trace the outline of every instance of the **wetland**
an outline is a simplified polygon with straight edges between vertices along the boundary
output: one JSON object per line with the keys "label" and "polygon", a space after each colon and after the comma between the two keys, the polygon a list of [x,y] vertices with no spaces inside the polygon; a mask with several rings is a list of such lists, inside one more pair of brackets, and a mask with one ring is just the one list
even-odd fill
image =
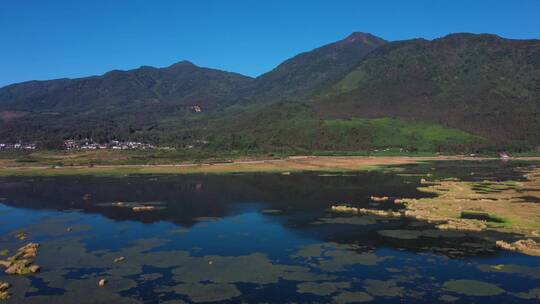
{"label": "wetland", "polygon": [[[430,160],[423,162],[391,164],[374,170],[258,172],[240,172],[232,174],[154,174],[115,176],[72,175],[6,176],[0,177],[0,260],[6,261],[0,275],[0,296],[10,303],[224,303],[393,303],[399,301],[425,303],[478,303],[498,301],[505,303],[536,303],[540,297],[540,257],[534,255],[534,244],[539,241],[540,202],[537,161],[461,160]],[[19,264],[19,272],[7,273],[10,263]],[[532,241],[532,252],[515,247]]]}

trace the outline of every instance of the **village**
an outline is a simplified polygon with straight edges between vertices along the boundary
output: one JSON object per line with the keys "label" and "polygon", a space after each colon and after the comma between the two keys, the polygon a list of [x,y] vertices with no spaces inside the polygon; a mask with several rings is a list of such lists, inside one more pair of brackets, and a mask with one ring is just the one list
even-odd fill
{"label": "village", "polygon": [[0,143],[0,151],[7,150],[33,150],[37,149],[37,144],[33,143]]}
{"label": "village", "polygon": [[133,141],[123,141],[113,140],[107,143],[99,143],[95,142],[91,139],[86,139],[78,140],[70,139],[64,141],[64,148],[67,150],[94,150],[101,149],[124,150],[144,150],[157,149],[157,147],[151,144]]}
{"label": "village", "polygon": [[[138,150],[163,149],[168,149],[168,147],[158,147],[152,144],[134,141],[125,141],[113,140],[107,143],[99,143],[95,142],[91,139],[85,139],[77,140],[73,139],[63,140],[63,149],[68,150],[96,150],[101,149],[124,150]],[[0,143],[0,151],[10,151],[33,150],[40,148],[39,144],[33,142],[31,143],[19,142],[17,143]]]}

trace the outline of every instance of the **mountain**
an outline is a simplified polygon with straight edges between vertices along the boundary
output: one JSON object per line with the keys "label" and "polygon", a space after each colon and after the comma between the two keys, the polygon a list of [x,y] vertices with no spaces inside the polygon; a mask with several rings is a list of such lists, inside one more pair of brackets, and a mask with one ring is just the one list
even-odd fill
{"label": "mountain", "polygon": [[254,80],[240,74],[199,67],[186,60],[164,68],[144,67],[127,71],[111,71],[101,76],[97,76],[74,79],[63,79],[44,81],[33,81],[10,85],[0,89],[0,138],[4,141],[31,140],[46,140],[53,138],[93,137],[102,140],[131,136],[136,132],[155,128],[160,121],[170,119],[179,121],[193,112],[194,106],[200,107],[203,111],[207,111],[223,102],[233,99],[237,92]]}
{"label": "mountain", "polygon": [[252,81],[251,78],[234,73],[198,67],[187,61],[183,61],[164,68],[143,67],[127,71],[111,71],[101,76],[88,77],[76,79],[62,79],[46,81],[32,81],[8,86],[0,89],[0,105],[4,108],[9,108],[13,110],[34,112],[41,111],[78,112],[89,110],[95,110],[100,107],[130,107],[136,105],[163,103],[178,105],[188,105],[197,104],[203,106],[210,106],[222,100],[229,99],[233,93]]}
{"label": "mountain", "polygon": [[516,40],[506,39],[493,35],[454,34],[430,41],[421,39],[388,43],[372,52],[349,73],[318,98],[315,107],[320,116],[338,118],[363,117],[394,117],[411,118],[437,123],[471,132],[497,142],[524,141],[535,144],[540,142],[540,40]]}
{"label": "mountain", "polygon": [[355,32],[344,39],[298,55],[288,59],[271,71],[256,78],[249,88],[248,98],[255,99],[262,99],[271,100],[281,98],[291,98],[303,96],[310,93],[316,88],[322,84],[340,79],[368,54],[375,49],[385,44],[386,41],[373,35],[365,33]]}
{"label": "mountain", "polygon": [[[128,71],[113,71],[101,76],[45,81],[35,81],[11,85],[0,89],[0,141],[27,140],[43,141],[77,137],[91,137],[98,140],[132,139],[182,147],[195,145],[208,150],[273,151],[308,153],[315,151],[351,151],[396,148],[427,151],[475,151],[483,149],[501,149],[528,150],[536,147],[540,140],[540,40],[513,40],[487,34],[453,34],[433,40],[417,39],[390,42],[366,33],[354,33],[344,39],[298,55],[284,62],[271,71],[254,79],[237,74],[198,67],[188,62],[181,62],[166,68],[143,67]],[[202,107],[202,112],[194,111],[194,105]]]}

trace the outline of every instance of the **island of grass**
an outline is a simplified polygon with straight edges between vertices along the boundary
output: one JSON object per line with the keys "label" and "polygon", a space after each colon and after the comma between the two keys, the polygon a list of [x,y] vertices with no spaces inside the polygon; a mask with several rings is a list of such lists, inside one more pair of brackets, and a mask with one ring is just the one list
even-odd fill
{"label": "island of grass", "polygon": [[466,181],[453,178],[442,179],[429,181],[422,177],[420,186],[417,190],[435,195],[434,197],[418,198],[394,198],[394,203],[403,207],[397,211],[362,208],[358,208],[345,205],[333,205],[331,211],[338,213],[351,213],[361,215],[373,215],[385,217],[397,217],[412,218],[433,223],[437,229],[476,232],[488,230],[500,232],[508,236],[508,240],[496,240],[496,245],[504,249],[518,251],[531,255],[540,255],[540,182],[540,166],[534,165],[522,169],[523,181],[501,180]]}

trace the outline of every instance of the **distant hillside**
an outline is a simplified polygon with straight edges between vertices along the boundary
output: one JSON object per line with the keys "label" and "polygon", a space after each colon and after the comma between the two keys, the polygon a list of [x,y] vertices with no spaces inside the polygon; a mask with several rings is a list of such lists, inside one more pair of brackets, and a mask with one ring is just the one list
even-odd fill
{"label": "distant hillside", "polygon": [[492,35],[454,34],[430,41],[420,39],[390,43],[377,49],[360,62],[355,69],[320,95],[315,106],[320,117],[381,117],[388,116],[421,119],[472,132],[498,142],[522,141],[540,143],[540,40],[511,40]]}
{"label": "distant hillside", "polygon": [[198,67],[187,61],[183,61],[164,68],[143,67],[127,71],[111,71],[103,75],[76,79],[62,79],[46,81],[33,81],[7,86],[0,89],[0,105],[4,108],[9,108],[13,110],[36,112],[41,111],[76,112],[109,108],[117,106],[126,107],[160,103],[179,105],[199,104],[203,106],[209,106],[221,100],[230,99],[237,91],[253,80],[239,74]]}
{"label": "distant hillside", "polygon": [[55,138],[86,137],[96,137],[102,140],[129,136],[135,132],[155,128],[160,120],[171,118],[181,119],[192,112],[191,107],[196,105],[207,111],[225,101],[229,101],[235,97],[238,91],[254,80],[239,74],[198,67],[186,60],[164,68],[143,67],[127,71],[112,71],[100,76],[72,79],[62,79],[46,81],[34,81],[11,85],[0,89],[0,137],[6,141],[23,140],[37,140]]}

